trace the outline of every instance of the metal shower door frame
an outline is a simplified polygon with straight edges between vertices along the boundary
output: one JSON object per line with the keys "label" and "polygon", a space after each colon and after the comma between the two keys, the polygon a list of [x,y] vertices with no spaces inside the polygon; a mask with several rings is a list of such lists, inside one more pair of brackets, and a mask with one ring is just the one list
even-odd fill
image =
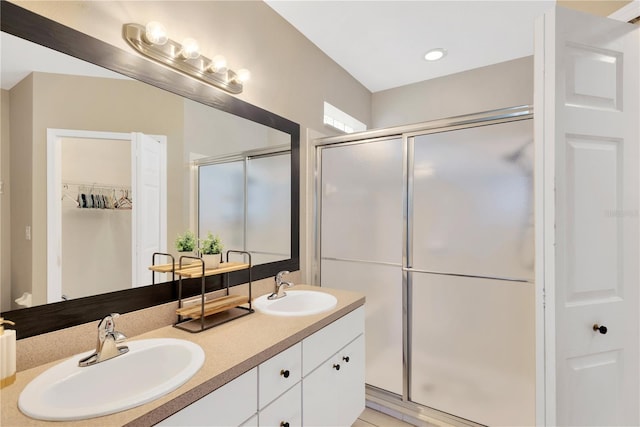
{"label": "metal shower door frame", "polygon": [[[333,137],[321,138],[313,141],[314,151],[314,193],[313,197],[314,247],[312,274],[313,283],[321,284],[321,274],[322,248],[321,244],[322,228],[322,151],[327,148],[364,144],[402,138],[403,164],[403,190],[402,283],[402,300],[403,384],[403,392],[401,396],[367,385],[367,398],[396,410],[415,416],[420,414],[439,418],[451,422],[468,424],[469,421],[412,402],[410,394],[411,387],[411,328],[412,272],[426,272],[412,268],[412,240],[411,235],[413,228],[413,188],[414,142],[416,137],[431,134],[523,120],[533,119],[533,106],[524,105],[437,120],[416,124],[362,132]],[[362,260],[347,260],[357,262]],[[389,264],[372,262],[376,264]]]}

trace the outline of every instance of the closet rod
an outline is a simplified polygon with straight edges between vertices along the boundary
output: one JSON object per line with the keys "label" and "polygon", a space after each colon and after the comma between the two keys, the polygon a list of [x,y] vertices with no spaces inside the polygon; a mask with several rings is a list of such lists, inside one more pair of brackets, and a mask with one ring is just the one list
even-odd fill
{"label": "closet rod", "polygon": [[131,184],[115,184],[111,183],[111,184],[92,182],[81,182],[67,181],[63,181],[62,184],[63,186],[67,185],[78,186],[95,187],[104,188],[127,189],[131,189]]}

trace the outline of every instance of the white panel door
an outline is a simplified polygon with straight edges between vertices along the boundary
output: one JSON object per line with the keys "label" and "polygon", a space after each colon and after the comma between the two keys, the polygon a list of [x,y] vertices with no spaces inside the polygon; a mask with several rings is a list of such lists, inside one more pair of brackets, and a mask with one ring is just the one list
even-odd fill
{"label": "white panel door", "polygon": [[166,137],[153,137],[140,133],[132,133],[132,179],[133,198],[132,209],[132,249],[133,253],[132,276],[133,287],[149,285],[149,272],[148,267],[152,262],[153,252],[166,252]]}
{"label": "white panel door", "polygon": [[[538,365],[540,372],[544,372],[545,402],[545,411],[538,411],[538,422],[553,425],[638,425],[640,421],[638,410],[639,394],[638,349],[639,331],[638,308],[638,202],[639,84],[638,63],[640,27],[557,8],[538,22],[536,56],[536,107],[544,106],[544,110],[536,112],[537,146],[537,174],[538,196],[544,196],[544,207],[537,210],[538,243],[545,254],[537,259],[537,282],[545,287],[544,331],[545,366]],[[538,347],[544,343],[539,335]]]}

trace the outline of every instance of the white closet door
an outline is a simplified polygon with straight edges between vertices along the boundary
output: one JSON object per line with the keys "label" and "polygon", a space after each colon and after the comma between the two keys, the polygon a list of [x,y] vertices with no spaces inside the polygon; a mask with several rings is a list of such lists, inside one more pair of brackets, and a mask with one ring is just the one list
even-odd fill
{"label": "white closet door", "polygon": [[162,137],[153,138],[142,133],[132,133],[132,141],[133,199],[132,208],[133,252],[132,279],[133,287],[148,285],[150,273],[148,267],[152,261],[153,252],[166,252],[166,139]]}
{"label": "white closet door", "polygon": [[366,335],[366,383],[401,395],[403,390],[402,371],[402,266],[403,206],[403,146],[401,138],[321,148],[322,163],[321,222],[321,282],[323,286],[357,291],[366,294],[366,330],[375,331]]}
{"label": "white closet door", "polygon": [[[544,342],[539,338],[538,347],[544,345],[546,356],[545,365],[538,368],[547,376],[538,388],[546,390],[546,413],[538,412],[538,422],[553,425],[639,425],[639,377],[638,341],[639,337],[638,211],[639,123],[639,76],[640,30],[637,26],[557,8],[543,17],[537,24],[536,79],[536,107],[544,106],[544,110],[536,112],[538,142],[537,173],[541,208],[537,212],[538,243],[545,255],[537,260],[537,281],[544,286],[546,308],[544,312]],[[606,327],[608,331],[594,330],[594,325]]]}

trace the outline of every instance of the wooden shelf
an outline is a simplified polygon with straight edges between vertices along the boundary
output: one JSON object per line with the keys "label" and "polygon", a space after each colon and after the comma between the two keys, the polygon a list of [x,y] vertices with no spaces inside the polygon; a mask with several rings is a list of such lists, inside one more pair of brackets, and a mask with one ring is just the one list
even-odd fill
{"label": "wooden shelf", "polygon": [[197,333],[234,320],[252,313],[252,311],[243,307],[236,307],[202,318],[183,321],[174,325],[174,327],[192,333]]}
{"label": "wooden shelf", "polygon": [[[149,266],[148,269],[155,272],[164,273],[171,273],[174,268],[174,265],[170,263],[166,264],[158,264]],[[188,258],[183,264],[183,269],[188,267],[201,266],[201,263],[197,260],[192,258]],[[175,267],[177,269],[179,269],[179,262],[176,262]]]}
{"label": "wooden shelf", "polygon": [[[228,262],[224,263],[221,263],[219,268],[215,269],[206,269],[203,276],[210,276],[241,270],[249,268],[249,264],[236,262]],[[198,262],[174,270],[176,274],[185,278],[195,278],[202,277],[202,265]]]}
{"label": "wooden shelf", "polygon": [[[207,316],[227,310],[249,302],[249,298],[247,296],[235,295],[230,295],[221,297],[205,303],[204,306],[204,315]],[[176,310],[177,314],[181,316],[196,319],[200,318],[202,314],[202,304],[195,304],[188,307],[183,307]]]}
{"label": "wooden shelf", "polygon": [[159,264],[157,265],[153,265],[148,267],[148,269],[155,272],[166,273],[171,273],[174,267],[173,264]]}
{"label": "wooden shelf", "polygon": [[[236,262],[228,262],[226,263],[221,263],[219,268],[215,269],[206,269],[204,275],[207,276],[216,275],[249,268],[249,264]],[[193,278],[202,277],[202,264],[195,260],[192,264],[183,265],[181,269],[177,264],[176,266],[175,273],[186,278]],[[147,268],[150,270],[161,273],[171,273],[174,268],[172,264],[159,264],[150,266]]]}

